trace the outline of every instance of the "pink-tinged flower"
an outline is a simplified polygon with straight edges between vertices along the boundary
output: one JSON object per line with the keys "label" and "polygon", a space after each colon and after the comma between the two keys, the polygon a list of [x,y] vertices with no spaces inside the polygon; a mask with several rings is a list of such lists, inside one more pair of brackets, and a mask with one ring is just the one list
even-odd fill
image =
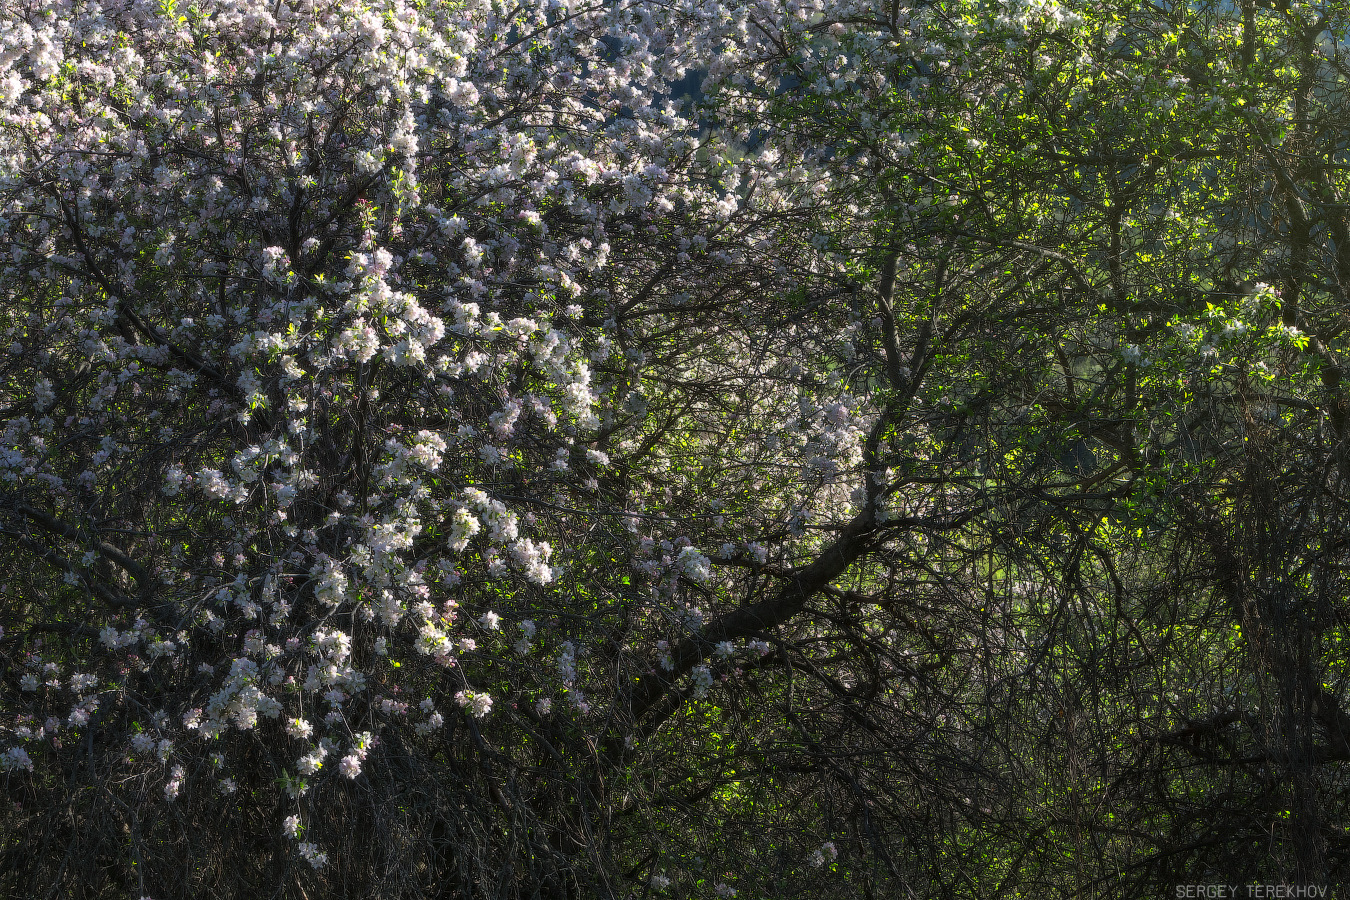
{"label": "pink-tinged flower", "polygon": [[339,770],[342,775],[349,779],[354,779],[361,773],[361,760],[354,752],[344,757],[339,764]]}

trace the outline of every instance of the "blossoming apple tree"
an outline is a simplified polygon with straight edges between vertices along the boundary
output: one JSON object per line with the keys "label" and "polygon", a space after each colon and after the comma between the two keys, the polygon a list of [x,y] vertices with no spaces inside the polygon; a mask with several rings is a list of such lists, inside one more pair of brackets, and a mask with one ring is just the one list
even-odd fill
{"label": "blossoming apple tree", "polygon": [[[285,892],[355,881],[384,892],[427,878],[558,892],[613,889],[660,863],[619,842],[603,773],[637,765],[653,711],[705,696],[736,663],[769,655],[771,620],[748,622],[712,563],[762,573],[781,538],[802,535],[821,510],[848,500],[845,477],[860,455],[862,401],[832,382],[781,395],[808,368],[829,315],[768,338],[754,334],[756,300],[807,282],[815,263],[787,217],[738,215],[738,196],[776,197],[778,172],[738,163],[680,114],[669,89],[707,50],[714,9],[663,10],[647,4],[226,3],[6,3],[2,61],[4,366],[5,744],[1,752],[16,823],[57,853],[6,848],[28,883],[160,897],[272,880]],[[772,490],[752,495],[750,484],[772,469]]]}

